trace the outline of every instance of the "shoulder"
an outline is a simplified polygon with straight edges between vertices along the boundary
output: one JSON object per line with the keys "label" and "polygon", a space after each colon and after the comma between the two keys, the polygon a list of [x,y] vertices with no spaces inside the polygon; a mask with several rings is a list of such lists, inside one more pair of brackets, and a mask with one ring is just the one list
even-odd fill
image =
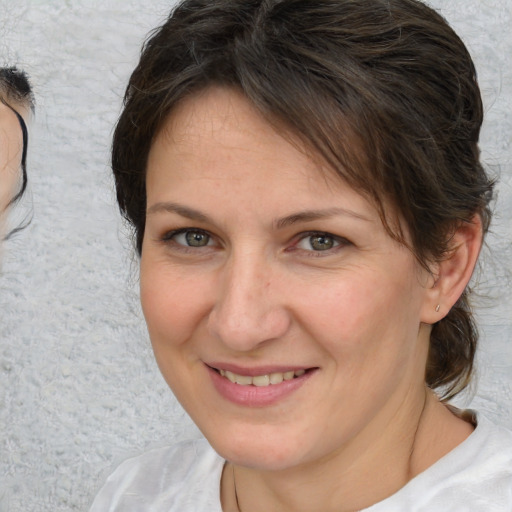
{"label": "shoulder", "polygon": [[155,449],[125,461],[112,473],[96,497],[89,512],[119,511],[128,512],[144,510],[151,510],[155,512],[188,512],[206,510],[214,512],[221,511],[219,494],[221,474],[224,462],[214,451],[204,439],[180,443],[173,446]]}
{"label": "shoulder", "polygon": [[491,479],[504,477],[509,483],[509,496],[512,496],[512,432],[504,427],[494,424],[484,416],[478,415],[477,422],[477,426],[474,432],[467,440],[454,450],[457,459],[461,461],[460,471],[470,474],[486,476]]}
{"label": "shoulder", "polygon": [[477,415],[477,428],[466,440],[424,472],[412,480],[403,488],[394,495],[380,503],[368,508],[367,512],[428,512],[440,510],[444,512],[460,512],[468,510],[475,512],[509,512],[512,508],[512,432],[505,428],[496,425],[481,415]]}

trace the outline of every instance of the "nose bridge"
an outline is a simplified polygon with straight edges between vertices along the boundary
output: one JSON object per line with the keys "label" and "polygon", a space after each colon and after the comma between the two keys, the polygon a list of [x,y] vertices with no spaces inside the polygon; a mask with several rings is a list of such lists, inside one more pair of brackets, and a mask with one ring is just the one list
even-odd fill
{"label": "nose bridge", "polygon": [[211,331],[233,349],[240,351],[252,350],[261,343],[282,336],[288,328],[289,320],[285,305],[280,299],[274,266],[263,253],[255,250],[233,252],[219,275],[218,292],[215,304],[210,314],[209,325]]}

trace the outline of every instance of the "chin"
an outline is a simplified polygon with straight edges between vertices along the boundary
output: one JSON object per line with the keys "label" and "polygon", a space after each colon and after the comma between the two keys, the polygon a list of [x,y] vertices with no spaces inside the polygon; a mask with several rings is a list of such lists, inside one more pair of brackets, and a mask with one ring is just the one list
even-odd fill
{"label": "chin", "polygon": [[252,431],[240,435],[240,427],[235,432],[231,431],[232,436],[228,434],[229,429],[225,429],[225,434],[221,437],[204,432],[206,437],[212,446],[219,455],[234,464],[245,467],[267,471],[281,471],[300,464],[303,455],[301,448],[305,447],[305,442],[295,441],[289,432],[281,435],[272,428],[272,432],[268,432],[268,428],[260,429],[248,429]]}

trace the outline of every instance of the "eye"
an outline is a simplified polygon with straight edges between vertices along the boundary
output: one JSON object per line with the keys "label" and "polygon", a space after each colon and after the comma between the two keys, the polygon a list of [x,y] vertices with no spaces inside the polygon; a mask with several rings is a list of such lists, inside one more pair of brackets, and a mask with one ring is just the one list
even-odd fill
{"label": "eye", "polygon": [[172,241],[177,244],[182,246],[199,248],[208,246],[212,244],[212,240],[210,235],[204,231],[191,229],[186,229],[169,233],[165,238],[166,241]]}
{"label": "eye", "polygon": [[308,234],[298,241],[295,247],[299,249],[318,252],[327,251],[337,247],[341,245],[341,240],[337,237],[333,235],[326,233],[311,233],[313,234]]}

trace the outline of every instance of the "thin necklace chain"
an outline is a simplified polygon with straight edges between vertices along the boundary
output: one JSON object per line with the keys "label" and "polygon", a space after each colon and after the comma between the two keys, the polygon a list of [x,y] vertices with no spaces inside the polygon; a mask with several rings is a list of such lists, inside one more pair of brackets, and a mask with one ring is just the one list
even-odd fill
{"label": "thin necklace chain", "polygon": [[233,478],[234,490],[235,500],[237,508],[237,512],[242,512],[239,502],[237,491],[235,475],[235,468],[233,464],[232,465],[232,474]]}

